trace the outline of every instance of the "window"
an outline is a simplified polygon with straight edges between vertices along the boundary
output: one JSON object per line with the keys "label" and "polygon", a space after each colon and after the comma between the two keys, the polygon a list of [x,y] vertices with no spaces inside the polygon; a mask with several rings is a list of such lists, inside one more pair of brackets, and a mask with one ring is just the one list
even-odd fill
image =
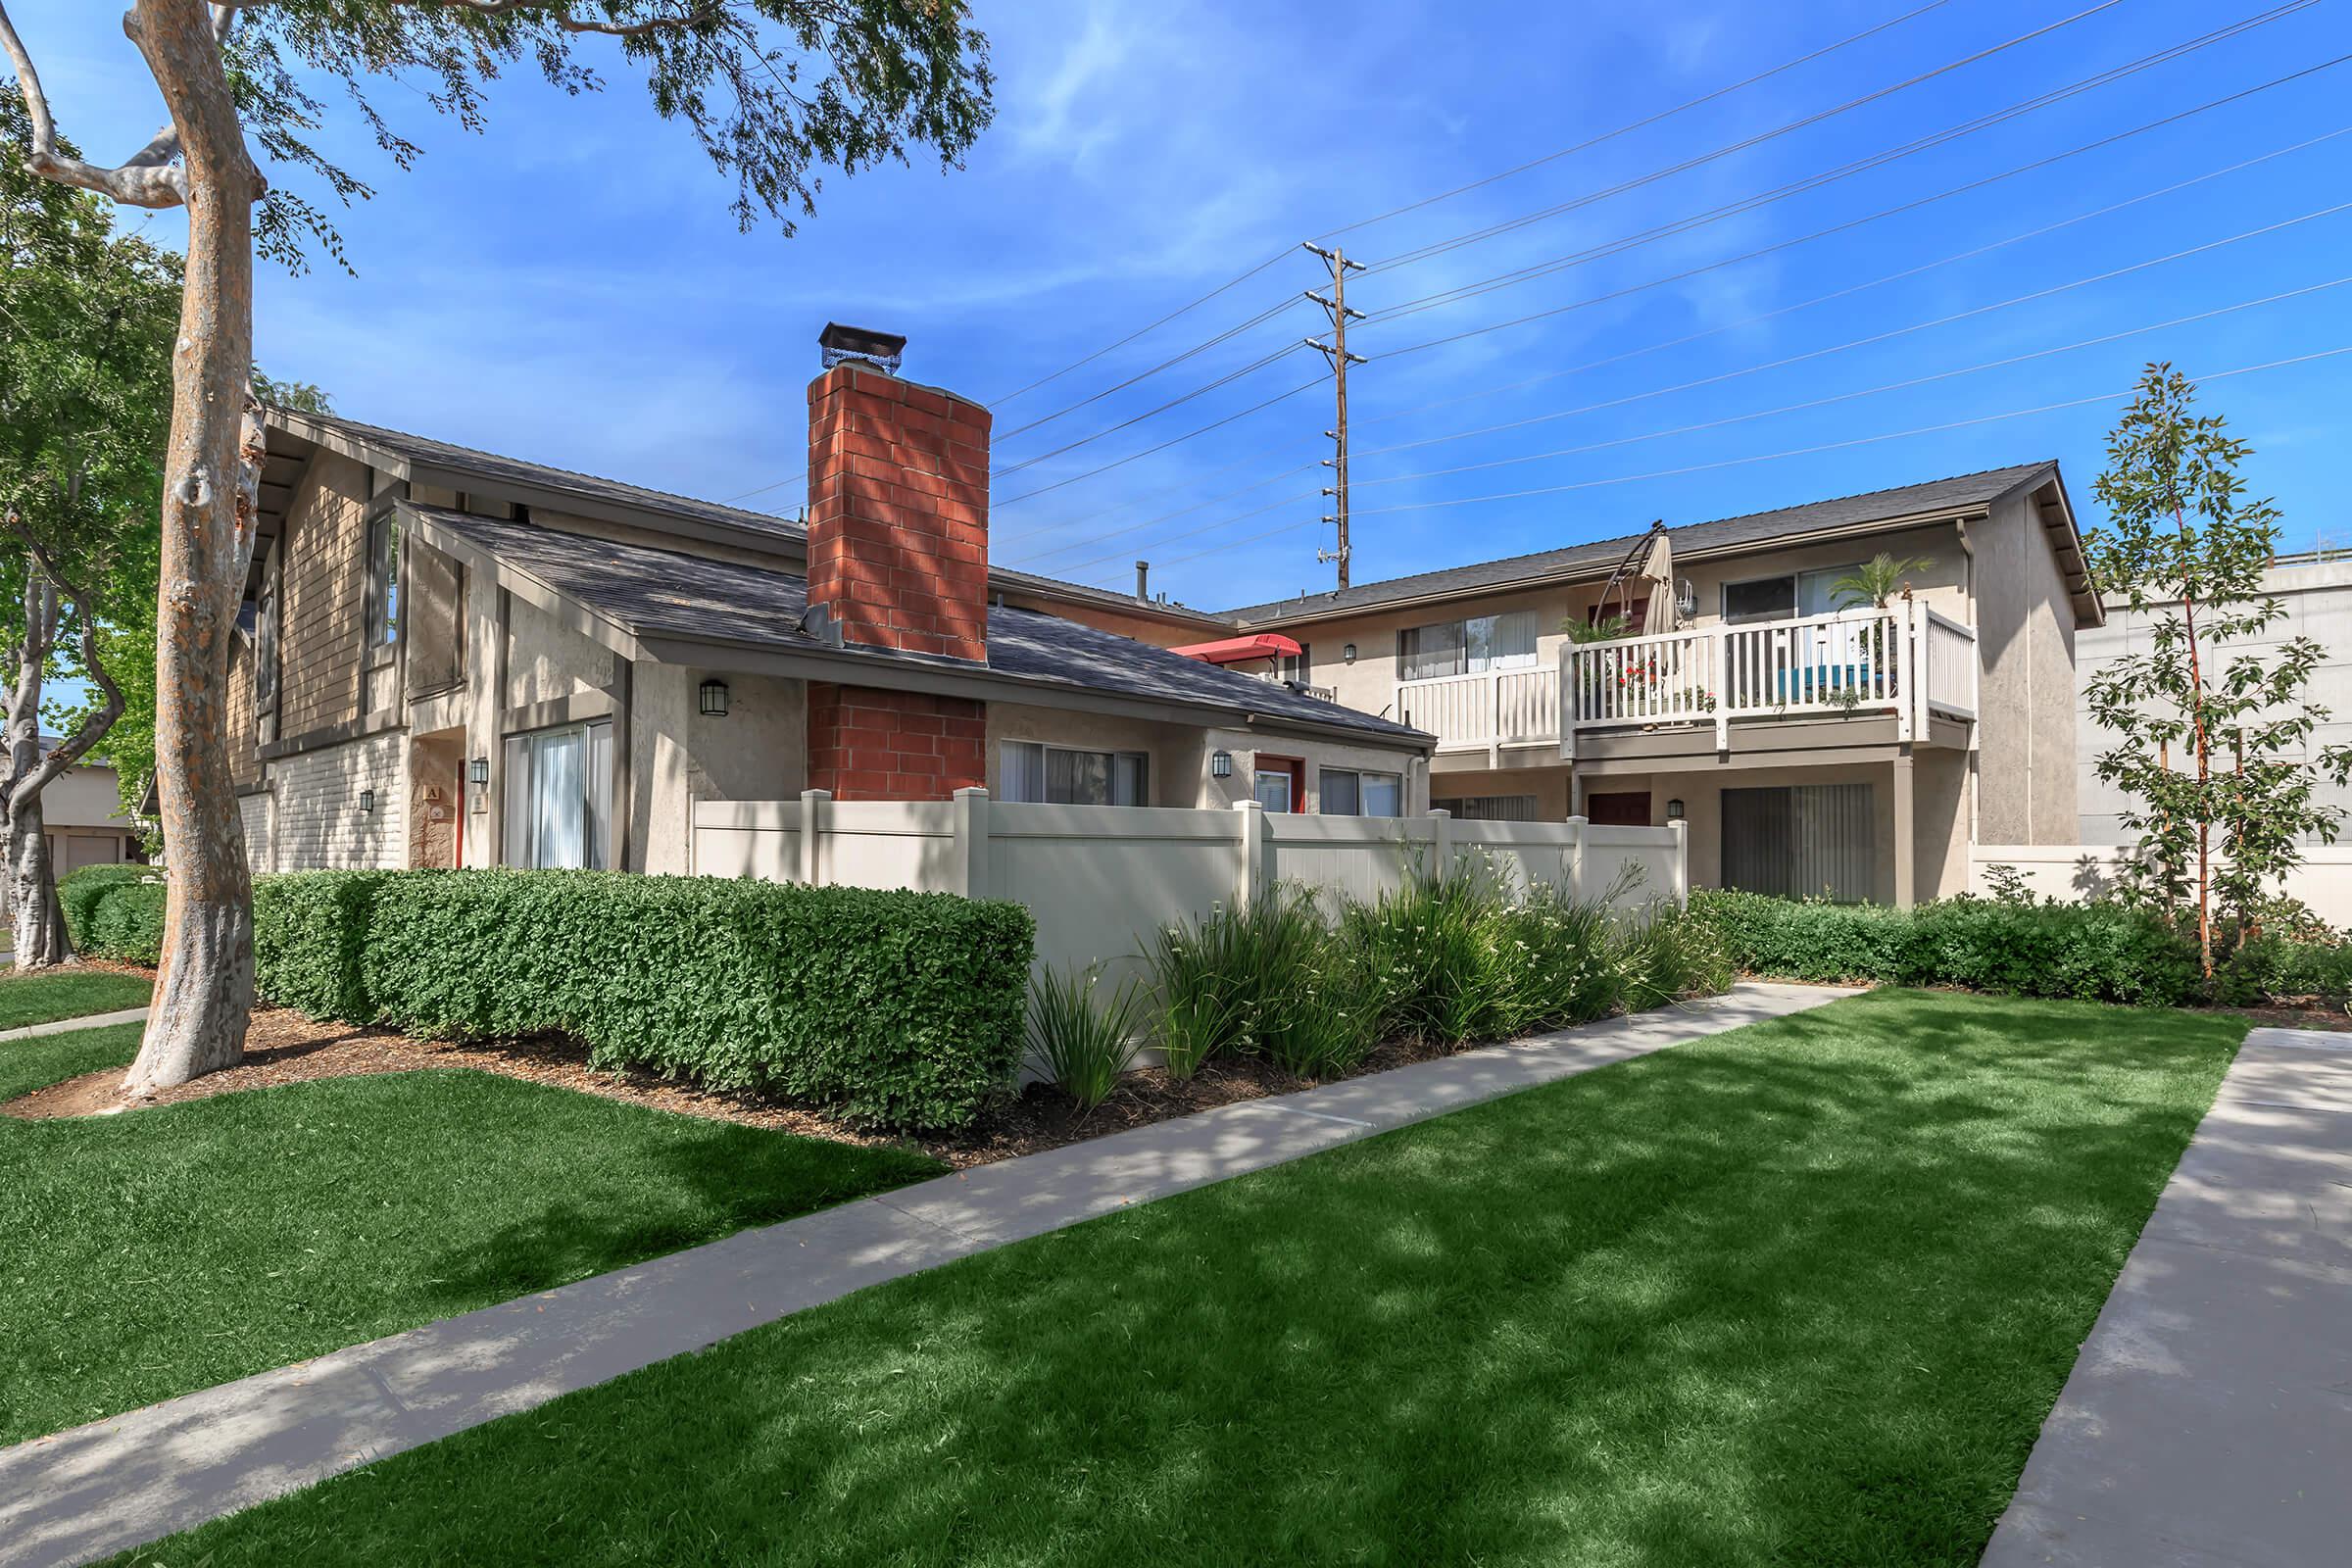
{"label": "window", "polygon": [[1535,666],[1538,657],[1538,617],[1534,611],[1521,611],[1405,629],[1399,636],[1398,678],[1407,680]]}
{"label": "window", "polygon": [[1723,590],[1724,619],[1735,623],[1828,614],[1840,609],[1834,584],[1857,570],[1852,564],[1725,584]]}
{"label": "window", "polygon": [[1253,789],[1254,798],[1265,811],[1289,813],[1294,810],[1293,773],[1286,767],[1260,768],[1254,772]]}
{"label": "window", "polygon": [[505,806],[505,863],[523,868],[608,868],[612,829],[612,727],[609,720],[511,737],[506,744]]}
{"label": "window", "polygon": [[386,662],[396,649],[399,639],[400,615],[397,526],[395,514],[387,510],[369,518],[367,531],[367,636],[371,664]]}
{"label": "window", "polygon": [[278,682],[278,650],[280,621],[278,576],[273,564],[264,580],[256,626],[254,677],[256,716],[272,713],[276,706]]}
{"label": "window", "polygon": [[999,798],[1011,802],[1111,806],[1143,806],[1149,804],[1149,760],[1144,754],[1077,751],[1025,742],[1002,743]]}
{"label": "window", "polygon": [[1279,662],[1279,675],[1282,680],[1298,685],[1309,685],[1312,680],[1311,644],[1300,643],[1300,653],[1296,656],[1282,656]]}
{"label": "window", "polygon": [[1877,812],[1872,785],[1860,783],[1724,789],[1721,794],[1722,880],[1726,887],[1790,898],[1826,897],[1838,903],[1858,903],[1874,898],[1877,882]]}
{"label": "window", "polygon": [[1320,774],[1322,814],[1396,817],[1401,815],[1401,774],[1326,768]]}

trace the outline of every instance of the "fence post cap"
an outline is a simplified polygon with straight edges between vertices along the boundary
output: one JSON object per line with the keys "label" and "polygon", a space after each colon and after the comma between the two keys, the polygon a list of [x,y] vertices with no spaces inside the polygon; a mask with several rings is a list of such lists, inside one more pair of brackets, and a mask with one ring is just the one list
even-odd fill
{"label": "fence post cap", "polygon": [[984,787],[976,786],[958,788],[952,793],[956,799],[973,798],[985,799],[989,797],[989,791]]}
{"label": "fence post cap", "polygon": [[1254,799],[1233,802],[1232,808],[1236,810],[1249,811],[1263,810],[1262,804]]}

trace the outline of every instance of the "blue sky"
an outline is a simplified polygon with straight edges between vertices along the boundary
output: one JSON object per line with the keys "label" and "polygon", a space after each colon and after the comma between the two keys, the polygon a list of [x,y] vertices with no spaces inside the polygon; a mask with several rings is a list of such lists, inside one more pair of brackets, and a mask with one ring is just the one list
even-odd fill
{"label": "blue sky", "polygon": [[[2352,345],[2352,284],[2227,311],[2351,274],[2352,136],[2283,151],[2352,126],[2352,63],[2075,157],[1818,240],[1802,237],[2023,166],[2352,52],[2352,10],[2334,0],[1931,149],[1716,220],[1705,215],[2105,72],[2267,7],[2125,0],[1976,63],[1723,157],[1723,149],[2094,7],[2097,0],[1953,0],[1825,57],[1617,138],[1341,236],[1374,270],[1350,281],[1364,365],[1352,377],[1357,581],[2055,456],[2087,521],[2112,402],[1987,418],[2123,390],[2153,356],[2200,375]],[[345,113],[331,139],[380,194],[340,219],[357,273],[261,274],[258,352],[272,373],[320,382],[348,416],[712,499],[796,510],[814,334],[830,318],[907,333],[907,375],[996,401],[1293,246],[1611,131],[1914,10],[1921,0],[1752,8],[1680,0],[1617,9],[1369,0],[1341,10],[1205,1],[980,0],[1000,77],[997,121],[959,172],[924,163],[829,182],[798,236],[735,231],[724,182],[613,64],[603,97],[571,101],[518,77],[494,91],[488,133],[468,136],[396,83],[378,101],[428,151],[409,174],[388,167]],[[1152,558],[1154,586],[1213,608],[1329,584],[1316,470],[1332,410],[1324,385],[1152,452],[1316,375],[1305,347],[1125,429],[1100,433],[1317,331],[1317,263],[1297,252],[1155,331],[997,408],[1000,468],[1095,437],[999,478],[993,531],[999,562],[1114,587]],[[2344,356],[2212,382],[2205,400],[2258,448],[2250,478],[2286,509],[2289,548],[2351,540]],[[137,145],[159,117],[110,5],[14,4],[68,131],[95,152]],[[1135,386],[1061,412],[1290,298],[1293,308]],[[1380,313],[1536,266],[1509,285],[1381,320]],[[1425,247],[1563,206],[1494,236],[1388,267]],[[1695,167],[1594,201],[1592,195],[1693,159]]]}

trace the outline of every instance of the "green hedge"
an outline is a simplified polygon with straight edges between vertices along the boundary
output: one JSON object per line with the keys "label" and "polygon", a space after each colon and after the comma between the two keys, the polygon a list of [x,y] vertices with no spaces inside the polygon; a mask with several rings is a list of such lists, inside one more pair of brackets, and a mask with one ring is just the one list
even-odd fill
{"label": "green hedge", "polygon": [[254,952],[257,991],[266,998],[317,1017],[372,1022],[363,964],[370,911],[377,888],[395,872],[345,869],[258,877],[254,889]]}
{"label": "green hedge", "polygon": [[721,1090],[783,1095],[827,1104],[856,1124],[948,1128],[970,1123],[990,1097],[1009,1086],[1019,1061],[1035,923],[1024,906],[939,895],[603,872],[470,870],[298,873],[263,879],[257,890],[256,979],[264,996],[329,1016],[441,1036],[496,1038],[557,1033],[582,1041],[599,1066],[640,1066]]}
{"label": "green hedge", "polygon": [[1692,908],[1715,925],[1734,963],[1752,973],[1808,981],[1868,981],[1911,985],[1948,985],[2012,995],[2172,1006],[2204,999],[2195,952],[2159,918],[2112,904],[2025,906],[1968,898],[1939,901],[1906,911],[1882,906],[1797,902],[1737,891],[1703,890],[1692,893]]}
{"label": "green hedge", "polygon": [[82,867],[69,874],[58,883],[58,896],[72,945],[76,952],[93,953],[92,924],[97,906],[108,894],[122,886],[160,879],[152,867],[133,864],[101,864]]}
{"label": "green hedge", "polygon": [[96,904],[89,919],[87,943],[76,945],[86,955],[152,967],[160,962],[165,920],[167,887],[161,880],[119,883],[108,889]]}

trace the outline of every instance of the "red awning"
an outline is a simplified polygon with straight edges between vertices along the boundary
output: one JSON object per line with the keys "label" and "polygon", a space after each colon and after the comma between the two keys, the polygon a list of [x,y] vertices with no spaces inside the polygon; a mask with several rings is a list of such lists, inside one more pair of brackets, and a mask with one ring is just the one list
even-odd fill
{"label": "red awning", "polygon": [[1298,656],[1302,652],[1300,644],[1291,638],[1277,634],[1258,634],[1172,648],[1169,652],[1216,664],[1227,664],[1256,660]]}

